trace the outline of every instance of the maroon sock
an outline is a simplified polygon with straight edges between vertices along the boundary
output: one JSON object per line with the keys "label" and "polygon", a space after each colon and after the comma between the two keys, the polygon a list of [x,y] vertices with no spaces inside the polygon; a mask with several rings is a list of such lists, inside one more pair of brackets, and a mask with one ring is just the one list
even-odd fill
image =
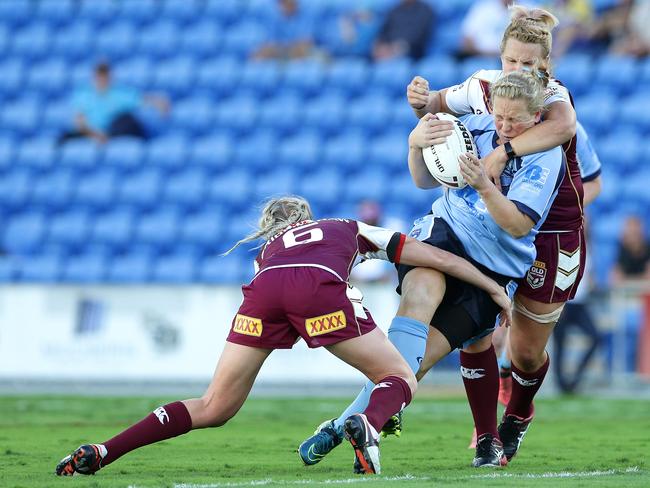
{"label": "maroon sock", "polygon": [[511,398],[506,408],[506,415],[513,414],[521,418],[528,418],[533,412],[532,402],[534,397],[541,386],[549,367],[550,359],[547,354],[546,362],[536,371],[532,373],[527,373],[520,370],[513,361],[512,364],[512,393]]}
{"label": "maroon sock", "polygon": [[370,424],[375,428],[377,432],[380,432],[386,422],[390,417],[398,412],[411,402],[412,397],[410,388],[407,382],[401,378],[396,376],[387,376],[379,381],[372,390],[368,405],[364,412]]}
{"label": "maroon sock", "polygon": [[109,440],[103,443],[109,452],[102,462],[102,466],[106,466],[125,454],[140,447],[187,433],[191,430],[192,423],[190,415],[185,405],[178,401],[157,408],[154,412]]}
{"label": "maroon sock", "polygon": [[461,374],[472,413],[478,437],[486,433],[490,433],[497,437],[497,407],[499,387],[499,369],[494,348],[492,344],[488,350],[478,353],[468,353],[461,350],[460,355]]}

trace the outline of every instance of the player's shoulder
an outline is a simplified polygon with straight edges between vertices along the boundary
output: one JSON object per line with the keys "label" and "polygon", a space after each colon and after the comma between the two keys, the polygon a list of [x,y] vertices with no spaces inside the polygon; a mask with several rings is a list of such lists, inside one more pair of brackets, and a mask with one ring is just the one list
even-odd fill
{"label": "player's shoulder", "polygon": [[550,149],[532,154],[521,157],[524,165],[529,164],[533,164],[537,163],[544,162],[548,164],[561,165],[564,157],[562,148],[559,145]]}

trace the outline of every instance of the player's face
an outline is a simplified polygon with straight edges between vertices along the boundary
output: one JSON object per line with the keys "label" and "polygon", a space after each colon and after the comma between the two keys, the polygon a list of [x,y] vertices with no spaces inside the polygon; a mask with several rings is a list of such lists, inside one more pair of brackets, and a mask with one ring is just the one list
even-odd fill
{"label": "player's face", "polygon": [[542,46],[534,43],[524,43],[510,37],[506,42],[504,49],[501,55],[502,66],[502,70],[506,73],[515,71],[530,70],[536,67],[546,69],[542,51]]}
{"label": "player's face", "polygon": [[534,125],[540,120],[540,112],[532,114],[528,111],[526,101],[519,99],[511,99],[500,97],[496,97],[493,101],[493,115],[498,136],[502,144],[521,134]]}

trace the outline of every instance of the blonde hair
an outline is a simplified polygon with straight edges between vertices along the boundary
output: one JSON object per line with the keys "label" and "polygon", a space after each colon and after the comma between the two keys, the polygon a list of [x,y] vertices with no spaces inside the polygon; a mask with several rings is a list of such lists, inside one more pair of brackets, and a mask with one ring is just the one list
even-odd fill
{"label": "blonde hair", "polygon": [[270,199],[266,202],[262,210],[260,219],[258,223],[258,229],[237,242],[237,243],[222,255],[226,255],[230,253],[240,245],[249,242],[262,238],[268,240],[288,226],[295,223],[306,220],[311,220],[313,217],[312,211],[307,200],[299,196],[289,195]]}
{"label": "blonde hair", "polygon": [[533,114],[544,110],[544,86],[542,81],[538,75],[533,72],[524,72],[518,71],[506,74],[501,77],[490,85],[491,106],[494,106],[494,98],[500,97],[512,100],[525,100],[528,113]]}
{"label": "blonde hair", "polygon": [[558,19],[547,10],[536,8],[528,8],[517,5],[513,5],[508,8],[511,12],[511,20],[503,35],[500,47],[501,53],[503,53],[508,39],[514,39],[524,43],[541,45],[543,60],[546,64],[540,67],[544,69],[548,69],[548,62],[552,49],[552,31],[559,23]]}

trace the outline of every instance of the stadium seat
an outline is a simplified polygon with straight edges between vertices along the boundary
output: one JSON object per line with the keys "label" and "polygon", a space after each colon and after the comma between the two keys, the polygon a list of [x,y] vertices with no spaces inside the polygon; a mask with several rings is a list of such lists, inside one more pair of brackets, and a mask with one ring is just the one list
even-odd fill
{"label": "stadium seat", "polygon": [[135,236],[141,243],[154,245],[161,250],[167,250],[172,249],[177,240],[177,236],[179,224],[179,217],[176,211],[165,208],[160,208],[149,214],[142,215],[135,228]]}
{"label": "stadium seat", "polygon": [[155,89],[169,93],[173,96],[178,97],[184,96],[194,89],[195,65],[193,58],[186,56],[179,56],[161,63],[154,68],[153,83]]}
{"label": "stadium seat", "polygon": [[215,284],[229,284],[245,282],[248,276],[252,277],[252,265],[250,261],[247,264],[246,260],[235,255],[230,255],[226,256],[215,256],[204,259],[199,266],[198,278],[201,282]]}
{"label": "stadium seat", "polygon": [[338,94],[331,93],[317,96],[305,104],[304,115],[303,120],[306,127],[317,131],[324,136],[328,136],[341,131],[344,127],[344,115],[346,107],[346,101],[344,97]]}
{"label": "stadium seat", "polygon": [[363,170],[345,178],[344,198],[348,202],[358,202],[365,200],[381,201],[385,196],[389,186],[386,174],[378,168],[372,167]]}
{"label": "stadium seat", "polygon": [[19,146],[17,157],[18,164],[24,165],[40,169],[46,169],[55,163],[55,149],[53,141],[49,138],[40,137],[31,139],[24,140]]}
{"label": "stadium seat", "polygon": [[43,126],[43,130],[48,132],[55,137],[72,128],[74,117],[70,102],[66,99],[60,99],[49,102],[43,109],[43,116],[42,120]]}
{"label": "stadium seat", "polygon": [[254,187],[252,201],[256,202],[260,202],[275,196],[285,195],[298,193],[297,188],[297,171],[290,167],[276,167],[267,173],[264,178],[255,179],[253,183]]}
{"label": "stadium seat", "polygon": [[616,118],[617,107],[618,103],[617,99],[608,93],[603,91],[593,92],[575,100],[576,112],[579,119],[591,137],[596,137],[600,134],[607,132],[611,129],[611,121]]}
{"label": "stadium seat", "polygon": [[211,209],[188,215],[183,218],[179,232],[179,237],[182,242],[201,246],[207,250],[214,250],[216,245],[222,237],[223,229],[222,223],[224,216],[222,212],[215,209]]}
{"label": "stadium seat", "polygon": [[149,279],[151,273],[152,263],[152,259],[150,255],[139,253],[131,253],[125,255],[113,258],[108,269],[107,275],[110,282],[117,283],[146,283]]}
{"label": "stadium seat", "polygon": [[132,174],[119,185],[118,194],[118,201],[125,204],[136,205],[142,208],[149,208],[154,207],[159,201],[159,197],[161,192],[162,180],[160,170],[153,168],[146,168]]}
{"label": "stadium seat", "polygon": [[2,245],[2,249],[6,252],[12,254],[23,254],[36,250],[41,243],[45,235],[45,220],[42,213],[33,211],[29,211],[24,213],[14,215],[5,225]]}
{"label": "stadium seat", "polygon": [[90,238],[93,243],[107,245],[111,248],[121,250],[128,247],[132,240],[134,224],[134,212],[127,207],[125,208],[112,209],[105,213],[95,215],[92,220],[92,226],[90,230]]}
{"label": "stadium seat", "polygon": [[[461,72],[459,72],[458,65],[451,56],[441,55],[429,56],[424,58],[417,62],[414,68],[414,75],[418,75],[423,77],[428,80],[431,89],[439,89],[455,85],[463,81]],[[403,89],[406,90],[406,84]]]}
{"label": "stadium seat", "polygon": [[461,19],[455,19],[440,25],[434,31],[429,40],[427,50],[427,55],[449,55],[458,52],[460,48],[460,43],[461,37],[458,32],[461,32]]}
{"label": "stadium seat", "polygon": [[554,77],[562,82],[570,91],[574,97],[581,96],[589,91],[593,78],[594,64],[592,60],[589,56],[582,54],[568,54],[561,57],[558,61],[554,69]]}
{"label": "stadium seat", "polygon": [[403,96],[406,86],[413,76],[413,72],[410,60],[406,58],[398,58],[375,63],[371,70],[370,85],[374,90],[384,91],[391,96]]}
{"label": "stadium seat", "polygon": [[617,132],[611,132],[609,136],[600,139],[596,146],[597,152],[604,166],[608,166],[615,168],[616,172],[626,174],[634,170],[641,160],[642,148],[638,142],[642,136],[638,132],[631,127],[626,128],[619,126]]}
{"label": "stadium seat", "polygon": [[235,169],[219,175],[209,182],[209,190],[210,200],[217,204],[227,204],[236,210],[246,207],[251,203],[249,198],[252,190],[254,178],[251,178],[249,173],[241,169]]}
{"label": "stadium seat", "polygon": [[180,100],[173,105],[172,112],[172,123],[179,129],[188,131],[191,135],[203,135],[213,128],[214,109],[213,111],[214,102],[210,98],[204,97],[191,97]]}
{"label": "stadium seat", "polygon": [[367,155],[368,147],[364,135],[358,131],[345,131],[341,136],[331,139],[324,145],[323,158],[323,166],[328,168],[331,167],[339,167],[344,174],[355,170],[367,162]]}
{"label": "stadium seat", "polygon": [[17,262],[20,258],[12,257],[4,257],[0,256],[0,283],[9,283],[13,282],[17,280]]}
{"label": "stadium seat", "polygon": [[118,2],[111,0],[85,0],[81,2],[77,11],[77,17],[86,18],[98,24],[114,19],[116,17],[117,13]]}
{"label": "stadium seat", "polygon": [[178,23],[186,23],[195,18],[200,17],[201,14],[202,0],[185,0],[180,2],[176,0],[163,0],[162,5],[162,11],[159,13],[164,17],[172,21]]}
{"label": "stadium seat", "polygon": [[637,93],[635,95],[626,98],[619,102],[619,108],[617,122],[618,123],[634,126],[641,132],[650,132],[650,100],[647,92]]}
{"label": "stadium seat", "polygon": [[53,37],[49,24],[43,23],[35,23],[29,23],[26,27],[16,30],[12,36],[12,45],[11,50],[13,55],[23,58],[27,63],[43,57],[49,54],[50,47]]}
{"label": "stadium seat", "polygon": [[32,66],[27,79],[27,86],[28,90],[33,90],[41,93],[49,98],[53,96],[57,96],[70,88],[68,84],[68,79],[67,74],[68,68],[65,62],[61,59],[52,58]]}
{"label": "stadium seat", "polygon": [[204,16],[224,27],[228,26],[232,23],[241,18],[241,0],[205,0],[204,7]]}
{"label": "stadium seat", "polygon": [[115,198],[117,183],[116,173],[110,169],[101,169],[85,177],[79,179],[76,188],[76,193],[75,198],[78,203],[83,205],[87,205],[100,208],[109,207],[115,203]]}
{"label": "stadium seat", "polygon": [[413,109],[406,103],[404,99],[398,99],[391,103],[392,107],[390,111],[392,115],[390,122],[394,132],[401,134],[406,132],[408,138],[408,133],[415,128],[418,120],[414,113]]}
{"label": "stadium seat", "polygon": [[23,24],[24,22],[33,17],[33,12],[34,2],[27,0],[5,0],[0,3],[0,19],[5,23],[11,26],[15,26]]}
{"label": "stadium seat", "polygon": [[260,97],[274,94],[278,88],[283,75],[279,63],[271,61],[254,61],[246,63],[242,69],[240,83],[242,89],[248,90]]}
{"label": "stadium seat", "polygon": [[[408,171],[408,132],[404,133],[393,131],[383,136],[372,138],[368,143],[368,160],[372,165],[373,169],[389,171],[393,169],[399,170]],[[411,125],[415,126],[414,121]]]}
{"label": "stadium seat", "polygon": [[211,56],[220,52],[221,42],[225,34],[213,22],[205,21],[201,21],[197,23],[187,26],[182,34],[182,50],[187,53],[191,53],[196,56],[205,57]]}
{"label": "stadium seat", "polygon": [[98,162],[100,155],[100,149],[96,143],[88,139],[75,139],[67,142],[61,147],[59,155],[60,159],[60,164],[67,166],[74,167],[78,169],[89,169],[94,167]]}
{"label": "stadium seat", "polygon": [[130,58],[119,63],[115,68],[115,79],[116,83],[140,89],[151,87],[154,72],[154,68],[152,62],[148,57],[142,56]]}
{"label": "stadium seat", "polygon": [[137,22],[140,24],[145,24],[155,19],[159,14],[159,0],[139,0],[133,1],[119,2],[119,17],[122,18]]}
{"label": "stadium seat", "polygon": [[15,258],[14,262],[16,267],[16,273],[20,281],[34,283],[51,283],[59,281],[62,268],[61,258],[57,255],[46,255],[41,255],[25,257],[22,256]]}
{"label": "stadium seat", "polygon": [[322,88],[325,70],[322,62],[315,60],[308,60],[304,61],[292,61],[286,65],[284,72],[283,86],[302,94],[304,96],[314,95]]}
{"label": "stadium seat", "polygon": [[[202,166],[215,169],[222,169],[228,167],[232,161],[233,153],[235,145],[230,137],[225,133],[214,133],[198,139],[191,146],[191,150],[190,160],[193,165]],[[239,144],[236,146],[240,147],[243,145]]]}
{"label": "stadium seat", "polygon": [[108,267],[107,258],[100,254],[82,254],[68,257],[62,269],[61,280],[70,283],[99,283],[103,281],[106,275]]}
{"label": "stadium seat", "polygon": [[386,122],[390,120],[391,115],[390,110],[391,106],[388,98],[383,97],[379,95],[368,95],[364,97],[355,99],[349,103],[347,115],[347,125],[351,128],[355,128],[364,131],[367,135],[382,133],[391,127]]}
{"label": "stadium seat", "polygon": [[199,63],[197,77],[197,88],[211,92],[222,97],[235,93],[239,85],[242,70],[241,67],[241,62],[231,56],[227,57],[216,58]]}
{"label": "stadium seat", "polygon": [[639,75],[637,72],[637,61],[630,57],[614,56],[605,56],[598,59],[592,83],[601,88],[622,94],[627,93],[637,80]]}
{"label": "stadium seat", "polygon": [[278,162],[277,157],[282,143],[271,129],[259,129],[251,135],[252,139],[244,141],[234,146],[233,158],[231,163],[238,167],[246,168],[255,173],[264,173],[277,166]]}
{"label": "stadium seat", "polygon": [[90,220],[87,211],[81,210],[71,210],[50,218],[48,222],[48,231],[47,235],[48,243],[58,244],[62,244],[68,248],[78,250],[84,243],[88,242]]}
{"label": "stadium seat", "polygon": [[3,74],[0,77],[0,97],[7,96],[12,96],[22,92],[27,72],[25,68],[22,58],[9,58],[0,61],[0,72]]}
{"label": "stadium seat", "polygon": [[347,93],[351,96],[355,96],[367,89],[370,75],[370,69],[369,65],[366,61],[359,59],[344,59],[336,61],[330,66],[325,75],[325,84],[330,87],[340,89],[343,93]]}
{"label": "stadium seat", "polygon": [[135,27],[130,21],[120,20],[113,24],[105,27],[95,35],[95,48],[113,62],[124,57],[131,55],[135,48],[138,35]]}
{"label": "stadium seat", "polygon": [[169,134],[169,135],[157,138],[151,141],[148,146],[146,156],[147,164],[155,166],[161,166],[171,168],[183,167],[187,162],[187,157],[189,149],[187,139],[183,136],[179,134]]}
{"label": "stadium seat", "polygon": [[274,98],[267,100],[264,105],[260,108],[260,125],[264,127],[273,129],[282,135],[286,135],[296,130],[299,125],[303,110],[298,97],[288,92],[285,92]]}
{"label": "stadium seat", "polygon": [[183,170],[176,173],[166,180],[163,189],[163,201],[174,203],[190,208],[197,207],[204,203],[204,199],[208,180],[204,171],[197,168]]}
{"label": "stadium seat", "polygon": [[145,152],[145,145],[140,139],[128,137],[121,137],[110,140],[105,144],[103,154],[103,162],[104,166],[118,168],[124,171],[128,171],[133,169],[137,169],[144,165],[145,160],[144,156]]}
{"label": "stadium seat", "polygon": [[321,140],[317,132],[311,131],[302,131],[294,136],[286,139],[280,142],[277,155],[277,163],[281,165],[296,167],[299,171],[308,171],[319,165],[321,157]]}
{"label": "stadium seat", "polygon": [[14,155],[17,151],[18,145],[13,138],[5,135],[0,135],[0,172],[14,165]]}
{"label": "stadium seat", "polygon": [[393,178],[383,199],[389,206],[393,202],[402,203],[407,200],[411,206],[412,210],[411,214],[421,216],[427,213],[430,209],[433,202],[439,195],[439,191],[418,189],[415,185],[409,173],[406,172]]}
{"label": "stadium seat", "polygon": [[76,179],[73,179],[70,170],[55,170],[48,174],[41,176],[33,182],[31,200],[34,204],[49,207],[58,208],[67,207],[70,202],[74,183],[76,183]]}
{"label": "stadium seat", "polygon": [[36,131],[40,117],[40,109],[38,100],[31,98],[22,98],[9,103],[3,104],[4,106],[0,108],[1,112],[0,125],[4,130],[23,137],[27,137],[33,135]]}
{"label": "stadium seat", "polygon": [[224,51],[237,56],[242,59],[249,57],[253,52],[265,42],[268,36],[267,29],[265,25],[261,23],[249,21],[243,21],[233,26],[225,32],[225,36]]}
{"label": "stadium seat", "polygon": [[13,208],[19,208],[24,210],[24,206],[30,194],[33,182],[33,178],[25,168],[13,169],[10,173],[2,175],[0,179],[0,207]]}
{"label": "stadium seat", "polygon": [[176,54],[179,44],[179,32],[176,24],[168,20],[161,20],[141,30],[139,37],[139,44],[138,48],[140,53],[156,58],[164,58]]}
{"label": "stadium seat", "polygon": [[161,283],[184,283],[191,282],[195,276],[197,267],[195,258],[190,255],[179,254],[177,255],[172,254],[168,255],[160,256],[153,265],[152,274],[153,281]]}
{"label": "stadium seat", "polygon": [[342,176],[340,172],[333,168],[322,168],[313,173],[304,174],[302,180],[298,185],[299,193],[312,203],[321,206],[328,210],[337,205],[344,194],[344,189],[346,181]]}
{"label": "stadium seat", "polygon": [[218,104],[215,110],[215,120],[217,127],[228,129],[238,134],[248,132],[254,128],[257,120],[258,112],[257,104],[253,100],[252,96],[238,96],[236,97],[227,99]]}
{"label": "stadium seat", "polygon": [[93,52],[94,49],[95,35],[93,31],[93,24],[87,21],[79,21],[71,24],[56,31],[56,34],[52,40],[51,49],[59,56],[63,57],[71,62],[80,58],[87,56],[89,52]]}

